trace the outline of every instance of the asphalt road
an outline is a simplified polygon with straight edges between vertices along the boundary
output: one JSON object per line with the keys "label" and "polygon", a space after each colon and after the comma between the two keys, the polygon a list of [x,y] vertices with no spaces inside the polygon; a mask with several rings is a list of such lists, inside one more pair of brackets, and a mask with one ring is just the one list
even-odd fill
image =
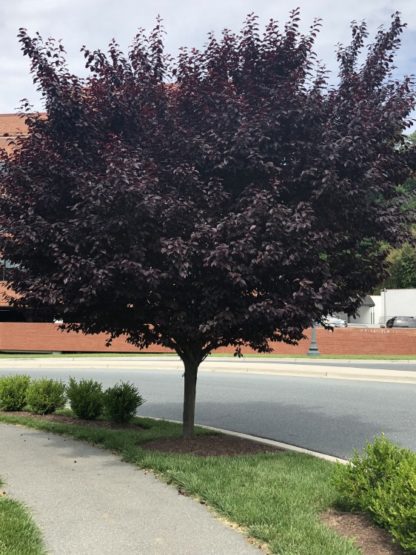
{"label": "asphalt road", "polygon": [[[198,423],[273,439],[339,457],[350,457],[355,449],[360,449],[377,434],[384,433],[394,441],[416,451],[416,384],[388,383],[335,379],[310,378],[262,374],[213,372],[202,371],[198,380],[197,407],[196,419]],[[55,367],[21,370],[36,376],[47,376],[66,380],[68,376],[93,378],[101,381],[105,388],[119,380],[127,380],[136,384],[147,402],[139,409],[139,415],[181,420],[182,411],[183,381],[180,370],[114,369],[114,361],[110,368],[103,361],[101,369],[94,361],[94,368],[75,367]],[[8,369],[3,363],[0,375],[16,371],[15,364]]]}

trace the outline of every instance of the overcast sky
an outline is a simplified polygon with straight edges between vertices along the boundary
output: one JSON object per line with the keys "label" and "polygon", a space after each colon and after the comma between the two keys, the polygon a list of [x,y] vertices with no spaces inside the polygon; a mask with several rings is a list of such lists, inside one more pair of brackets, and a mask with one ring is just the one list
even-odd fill
{"label": "overcast sky", "polygon": [[416,74],[416,0],[353,0],[341,1],[339,5],[333,0],[105,0],[0,0],[0,113],[14,112],[18,107],[22,98],[27,97],[38,110],[41,106],[30,76],[28,60],[22,56],[16,37],[19,27],[26,27],[32,35],[37,31],[45,38],[51,36],[57,39],[62,39],[68,54],[69,66],[74,73],[84,74],[83,59],[79,51],[83,43],[91,49],[105,49],[110,39],[115,38],[125,51],[139,27],[151,29],[158,13],[163,19],[167,34],[165,43],[168,51],[174,55],[180,46],[202,47],[209,31],[219,32],[225,27],[238,32],[246,15],[253,10],[258,15],[262,24],[272,17],[283,24],[287,19],[290,10],[298,6],[301,8],[302,28],[305,32],[315,17],[322,18],[323,24],[316,48],[319,57],[329,69],[336,71],[335,52],[337,43],[349,42],[351,20],[366,20],[373,37],[380,25],[388,25],[393,11],[400,10],[403,19],[408,25],[396,63],[398,75]]}

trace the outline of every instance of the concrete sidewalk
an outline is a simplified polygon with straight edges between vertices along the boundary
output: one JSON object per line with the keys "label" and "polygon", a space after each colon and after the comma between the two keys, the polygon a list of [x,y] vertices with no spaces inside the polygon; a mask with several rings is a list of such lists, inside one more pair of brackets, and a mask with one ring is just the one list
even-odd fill
{"label": "concrete sidewalk", "polygon": [[0,424],[0,475],[5,483],[4,489],[9,496],[26,504],[42,532],[48,553],[56,555],[200,555],[244,555],[259,553],[259,549],[248,543],[245,537],[216,519],[206,508],[192,499],[179,494],[176,489],[157,480],[153,475],[121,461],[118,457],[104,450],[67,438],[12,425]]}

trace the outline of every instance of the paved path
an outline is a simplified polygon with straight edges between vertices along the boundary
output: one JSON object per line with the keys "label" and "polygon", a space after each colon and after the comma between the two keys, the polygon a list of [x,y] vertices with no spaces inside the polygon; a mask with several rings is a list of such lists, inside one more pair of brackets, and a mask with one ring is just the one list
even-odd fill
{"label": "paved path", "polygon": [[17,426],[0,424],[0,474],[4,481],[7,494],[27,505],[44,536],[48,553],[56,555],[212,555],[246,555],[260,553],[258,549],[248,543],[244,536],[225,526],[196,501],[179,494],[174,488],[157,480],[152,475],[123,462],[117,457],[106,451],[74,440]]}

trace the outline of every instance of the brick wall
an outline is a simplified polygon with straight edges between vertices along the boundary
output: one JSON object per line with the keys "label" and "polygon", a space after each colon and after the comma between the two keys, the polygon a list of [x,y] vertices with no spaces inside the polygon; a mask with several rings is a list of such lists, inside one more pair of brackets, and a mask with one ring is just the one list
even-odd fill
{"label": "brick wall", "polygon": [[[320,354],[355,355],[416,355],[416,329],[383,329],[377,328],[373,329],[359,328],[336,328],[333,333],[322,328],[317,330],[317,341]],[[295,346],[282,344],[274,344],[274,348],[277,353],[284,354],[306,354],[308,350],[310,342],[310,330],[306,330],[304,334],[308,337]],[[233,352],[231,347],[220,350],[224,352]],[[248,349],[244,352],[253,352]]]}
{"label": "brick wall", "polygon": [[[57,351],[110,352],[138,352],[138,349],[129,344],[122,338],[115,339],[110,347],[105,346],[106,335],[102,334],[88,336],[71,332],[61,332],[56,324],[42,323],[0,323],[0,351]],[[416,329],[383,329],[339,328],[332,332],[322,329],[317,329],[317,338],[320,354],[337,354],[350,355],[355,354],[396,355],[416,355]],[[282,354],[307,354],[310,340],[310,329],[304,333],[308,337],[296,346],[281,344],[275,344],[275,352]],[[155,345],[145,351],[150,352],[166,352],[169,350]],[[233,348],[221,348],[219,352],[233,352]],[[249,348],[243,352],[252,352]]]}
{"label": "brick wall", "polygon": [[[106,347],[105,343],[107,338],[106,334],[88,335],[72,332],[63,332],[59,329],[59,325],[50,323],[10,323],[0,322],[0,351],[58,351],[105,352],[138,352],[138,349],[128,343],[122,338],[115,339],[110,347]],[[159,346],[157,349],[150,349],[150,351],[164,352],[169,350]]]}

